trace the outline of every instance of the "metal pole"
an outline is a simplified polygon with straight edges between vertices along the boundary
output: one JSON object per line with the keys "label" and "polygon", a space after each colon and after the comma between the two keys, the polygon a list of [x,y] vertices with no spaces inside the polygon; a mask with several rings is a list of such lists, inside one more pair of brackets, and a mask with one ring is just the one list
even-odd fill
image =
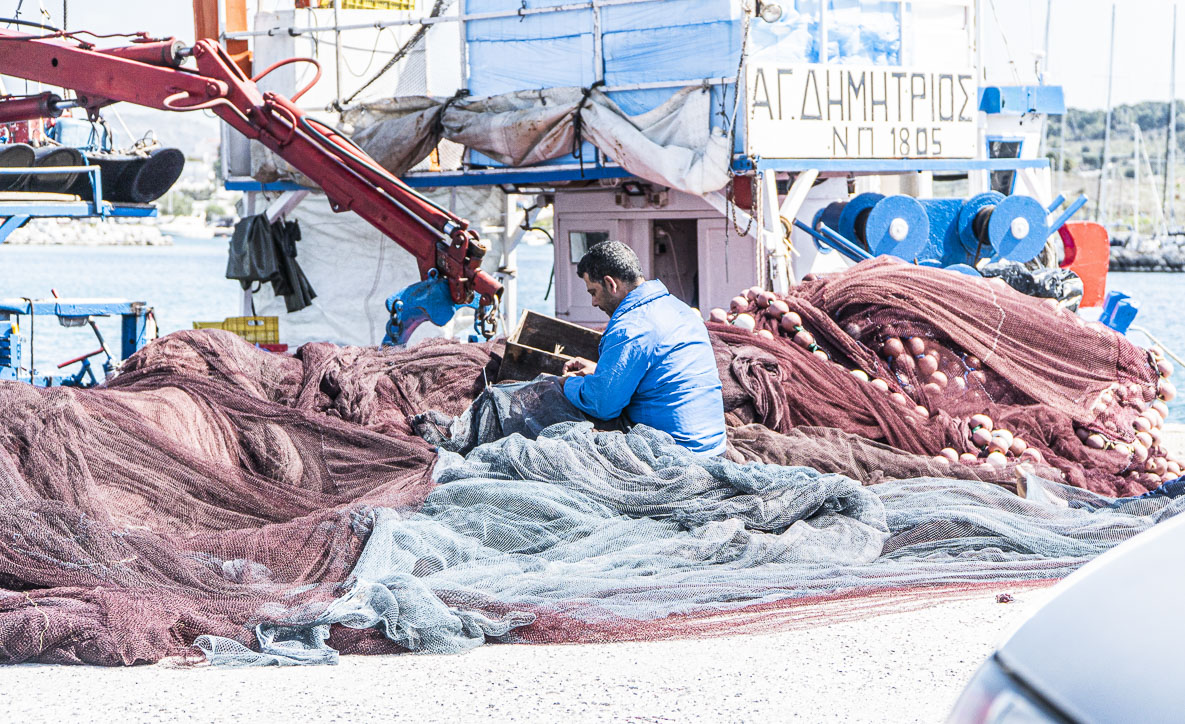
{"label": "metal pole", "polygon": [[1142,139],[1138,123],[1132,122],[1134,145],[1134,182],[1133,219],[1133,235],[1138,240],[1140,229],[1140,144]]}
{"label": "metal pole", "polygon": [[1107,107],[1105,119],[1105,128],[1104,143],[1100,167],[1100,174],[1098,196],[1095,221],[1107,226],[1106,212],[1108,187],[1106,176],[1110,154],[1111,123],[1113,110],[1112,105],[1113,74],[1115,42],[1116,6],[1113,2],[1112,10],[1110,48],[1108,71]]}
{"label": "metal pole", "polygon": [[[1045,24],[1044,47],[1043,51],[1042,64],[1039,80],[1039,85],[1045,85],[1049,66],[1050,33],[1052,5],[1052,0],[1047,0]],[[1038,155],[1039,158],[1044,158],[1046,153],[1047,135],[1047,127],[1048,119],[1047,117],[1041,121],[1041,132],[1039,140]]]}
{"label": "metal pole", "polygon": [[1067,122],[1068,108],[1063,113],[1060,120],[1061,129],[1059,146],[1058,161],[1058,195],[1064,193],[1065,167],[1065,148],[1067,128]]}
{"label": "metal pole", "polygon": [[342,104],[342,50],[341,33],[338,13],[340,8],[341,0],[334,0],[333,7],[333,13],[334,23],[336,80],[335,99],[334,107],[340,111]]}
{"label": "metal pole", "polygon": [[1177,143],[1176,138],[1176,110],[1177,96],[1176,92],[1177,10],[1177,4],[1173,6],[1173,29],[1171,50],[1170,81],[1169,124],[1167,139],[1166,160],[1164,186],[1164,211],[1167,223],[1171,226],[1175,224],[1175,160]]}

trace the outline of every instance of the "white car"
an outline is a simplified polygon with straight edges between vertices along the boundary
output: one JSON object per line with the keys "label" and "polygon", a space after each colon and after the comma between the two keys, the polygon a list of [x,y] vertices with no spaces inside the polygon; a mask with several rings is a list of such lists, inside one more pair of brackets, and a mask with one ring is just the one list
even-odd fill
{"label": "white car", "polygon": [[1056,586],[1053,598],[1020,624],[1003,645],[980,667],[960,697],[947,720],[952,723],[1077,722],[1185,722],[1185,689],[1180,682],[1185,669],[1185,628],[1180,617],[1185,613],[1185,515],[1179,515],[1125,542],[1081,568]]}

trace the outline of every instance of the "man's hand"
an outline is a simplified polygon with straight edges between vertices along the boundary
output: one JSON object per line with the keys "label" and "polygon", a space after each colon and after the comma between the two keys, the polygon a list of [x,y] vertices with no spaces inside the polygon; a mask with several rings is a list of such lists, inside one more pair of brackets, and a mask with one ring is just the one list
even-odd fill
{"label": "man's hand", "polygon": [[584,358],[577,357],[567,361],[563,368],[564,376],[586,376],[592,374],[596,371],[596,363]]}

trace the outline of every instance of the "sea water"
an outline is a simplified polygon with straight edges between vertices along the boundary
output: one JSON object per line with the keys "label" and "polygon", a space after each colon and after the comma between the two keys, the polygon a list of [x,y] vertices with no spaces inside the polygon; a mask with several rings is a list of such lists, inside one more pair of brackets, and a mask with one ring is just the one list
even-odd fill
{"label": "sea water", "polygon": [[[0,244],[0,298],[22,297],[47,298],[53,288],[63,297],[110,297],[144,301],[154,308],[161,334],[191,328],[194,321],[219,320],[240,314],[241,292],[237,282],[225,279],[227,241],[177,238],[172,246],[131,247],[23,246]],[[1117,272],[1108,275],[1108,289],[1124,292],[1140,303],[1135,325],[1144,328],[1174,352],[1185,357],[1185,274]],[[88,328],[62,328],[53,317],[38,316],[33,325],[26,323],[21,333],[27,338],[32,334],[34,362],[40,373],[60,374],[77,370],[77,364],[58,372],[56,364],[97,349],[98,343]],[[554,315],[554,285],[552,281],[552,246],[522,246],[518,253],[520,308]],[[99,326],[111,349],[118,355],[119,321],[114,319],[100,319]],[[1185,422],[1185,398],[1170,404],[1170,421]],[[1132,340],[1145,347],[1151,342],[1140,332],[1130,332]]]}

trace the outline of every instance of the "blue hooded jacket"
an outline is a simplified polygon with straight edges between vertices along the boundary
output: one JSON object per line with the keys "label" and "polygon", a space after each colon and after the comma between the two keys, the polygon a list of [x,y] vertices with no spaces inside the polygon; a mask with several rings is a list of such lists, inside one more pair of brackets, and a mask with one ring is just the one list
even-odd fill
{"label": "blue hooded jacket", "polygon": [[565,379],[564,392],[567,398],[587,415],[607,421],[625,413],[632,424],[643,424],[669,433],[678,444],[702,455],[717,455],[725,451],[726,439],[721,383],[704,321],[689,307],[671,294],[660,280],[648,280],[630,292],[613,313],[599,345],[599,359],[594,374]]}

